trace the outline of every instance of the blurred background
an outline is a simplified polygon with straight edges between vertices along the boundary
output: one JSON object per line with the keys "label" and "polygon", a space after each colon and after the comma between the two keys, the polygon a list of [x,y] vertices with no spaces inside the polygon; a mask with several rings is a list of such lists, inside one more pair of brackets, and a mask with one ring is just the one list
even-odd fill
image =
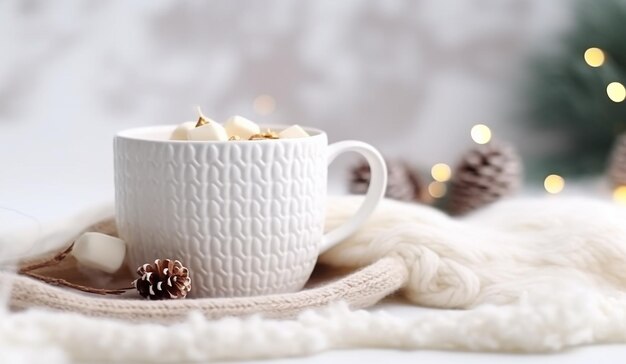
{"label": "blurred background", "polygon": [[[357,138],[377,146],[388,158],[402,158],[429,176],[431,166],[439,162],[453,167],[467,148],[491,138],[512,143],[523,158],[528,186],[541,186],[549,173],[563,176],[566,180],[604,174],[611,146],[626,124],[625,96],[626,68],[626,0],[585,1],[543,0],[297,1],[109,1],[105,2],[26,0],[3,0],[0,4],[0,205],[37,216],[56,215],[65,208],[112,200],[112,137],[117,131],[136,126],[178,123],[196,118],[195,106],[200,105],[205,114],[219,121],[237,113],[261,123],[302,124],[326,129],[332,141]],[[341,161],[333,168],[331,191],[344,191],[349,161]]]}

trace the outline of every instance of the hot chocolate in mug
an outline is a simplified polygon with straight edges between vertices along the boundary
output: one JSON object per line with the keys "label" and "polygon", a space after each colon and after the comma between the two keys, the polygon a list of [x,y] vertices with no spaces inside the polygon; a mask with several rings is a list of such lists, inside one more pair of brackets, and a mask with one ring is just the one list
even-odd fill
{"label": "hot chocolate in mug", "polygon": [[[354,233],[367,219],[383,196],[386,187],[387,175],[383,157],[371,146],[359,141],[344,141],[328,145],[326,132],[305,127],[310,136],[291,139],[236,141],[189,141],[167,140],[176,126],[158,126],[132,129],[121,132],[114,139],[116,220],[120,236],[127,242],[128,263],[132,269],[160,258],[178,259],[189,268],[192,279],[191,297],[227,297],[260,295],[298,291],[305,285],[315,265],[318,255]],[[355,152],[364,156],[371,167],[371,183],[363,204],[353,217],[337,228],[324,235],[328,164],[343,152]],[[287,126],[268,126],[275,130],[281,130]]]}

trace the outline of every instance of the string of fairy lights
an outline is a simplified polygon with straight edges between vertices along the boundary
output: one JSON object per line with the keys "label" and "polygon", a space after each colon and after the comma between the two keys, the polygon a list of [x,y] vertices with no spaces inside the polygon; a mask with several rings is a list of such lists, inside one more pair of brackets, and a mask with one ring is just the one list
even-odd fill
{"label": "string of fairy lights", "polygon": [[[587,65],[593,68],[597,68],[601,67],[605,64],[607,57],[604,51],[597,47],[589,47],[584,53],[584,59]],[[606,94],[610,100],[616,103],[620,103],[626,100],[626,89],[624,85],[616,80],[611,82],[606,85]],[[620,204],[626,204],[626,186],[618,186],[613,191],[613,199]]]}
{"label": "string of fairy lights", "polygon": [[[444,197],[447,192],[447,184],[450,180],[452,176],[452,169],[448,164],[440,162],[433,165],[430,170],[432,179],[427,188],[428,192],[433,198],[438,199]],[[276,106],[276,102],[275,98],[267,94],[261,94],[254,98],[252,105],[254,112],[259,115],[264,116],[272,114],[275,110]],[[471,139],[477,144],[486,144],[490,142],[492,138],[492,131],[486,124],[476,124],[471,128],[470,133]],[[561,192],[564,187],[564,179],[557,175],[551,175],[546,177],[544,185],[547,192],[554,194]],[[626,202],[626,185],[621,192]]]}
{"label": "string of fairy lights", "polygon": [[[452,176],[452,169],[448,164],[439,162],[435,164],[431,167],[431,174],[432,180],[428,186],[428,193],[434,198],[438,199],[444,197],[447,192],[447,184],[450,180]],[[258,115],[265,116],[272,114],[276,107],[276,100],[271,95],[263,94],[256,97],[253,101],[253,109]],[[584,53],[583,58],[587,65],[593,68],[601,67],[605,64],[606,58],[605,52],[601,49],[597,47],[590,47]],[[477,124],[471,127],[470,133],[471,139],[477,144],[486,144],[490,142],[492,138],[492,131],[486,124]],[[557,174],[551,174],[545,177],[543,185],[546,192],[550,194],[560,194],[564,189],[566,184],[564,178]],[[607,84],[606,89],[606,93],[609,99],[616,103],[623,102],[626,98],[626,87],[621,83],[616,80]],[[617,203],[626,204],[626,186],[619,186],[613,190],[613,198]]]}
{"label": "string of fairy lights", "polygon": [[[587,64],[591,67],[596,68],[603,66],[605,64],[606,58],[605,52],[601,49],[596,47],[592,47],[587,49],[584,53],[584,59]],[[618,103],[623,102],[626,98],[626,88],[622,83],[615,81],[609,83],[606,87],[606,91],[607,95],[611,101]]]}
{"label": "string of fairy lights", "polygon": [[[446,183],[453,176],[450,167],[444,163],[437,163],[431,167],[431,174],[433,181],[429,184],[428,189],[431,196],[435,198],[440,198],[444,196],[446,192]],[[605,52],[602,49],[595,47],[591,47],[586,50],[583,57],[588,66],[595,68],[600,67],[605,64],[606,58]],[[565,188],[565,179],[561,176],[557,174],[551,174],[545,177],[543,185],[546,192],[550,194],[560,194]],[[486,144],[492,139],[492,133],[489,127],[483,124],[475,124],[470,131],[470,135],[473,141],[478,144]],[[609,99],[616,103],[623,102],[626,98],[626,87],[618,81],[614,81],[607,84],[606,89],[606,93]],[[626,186],[619,186],[613,190],[613,199],[619,203],[626,204]]]}
{"label": "string of fairy lights", "polygon": [[[436,163],[431,168],[431,174],[433,181],[429,183],[428,190],[429,194],[434,198],[442,198],[447,192],[446,182],[450,180],[452,176],[452,171],[449,165],[442,163]],[[470,135],[473,142],[480,145],[489,143],[492,138],[492,131],[486,124],[475,124],[470,131]],[[556,174],[552,174],[545,177],[544,182],[544,187],[547,193],[552,194],[559,194],[565,187],[565,181],[563,177]],[[623,195],[623,197],[626,202],[626,186],[619,192]]]}

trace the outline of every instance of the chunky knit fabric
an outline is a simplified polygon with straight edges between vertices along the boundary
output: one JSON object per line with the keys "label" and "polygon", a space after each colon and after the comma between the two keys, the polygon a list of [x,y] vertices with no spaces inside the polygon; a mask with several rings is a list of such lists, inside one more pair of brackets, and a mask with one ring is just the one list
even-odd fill
{"label": "chunky knit fabric", "polygon": [[[229,300],[150,302],[111,298],[95,298],[39,284],[21,276],[13,285],[8,304],[20,308],[37,306],[70,312],[63,313],[35,310],[19,313],[5,313],[0,326],[0,336],[12,349],[37,346],[57,350],[71,359],[172,361],[274,357],[307,354],[335,348],[376,347],[542,352],[590,343],[626,343],[626,229],[626,209],[610,203],[592,200],[552,198],[548,199],[504,201],[463,219],[453,219],[429,207],[385,201],[360,232],[320,257],[320,261],[342,270],[362,268],[352,275],[294,295],[247,299],[246,303]],[[416,318],[406,319],[379,312],[351,311],[349,307],[366,307],[396,289],[412,304],[462,310],[429,312]],[[328,228],[337,225],[351,215],[360,202],[359,198],[343,197],[330,199],[327,222]],[[179,322],[168,326],[151,323],[140,324],[115,320],[110,317],[148,321],[171,314]],[[254,312],[281,319],[255,317],[212,319],[226,315],[246,315]],[[189,338],[174,350],[167,344],[174,337]],[[350,305],[333,304],[319,312],[306,309],[346,300]],[[4,283],[15,277],[5,272],[1,278]],[[362,277],[362,281],[350,281],[353,276]],[[194,313],[180,321],[189,310]]]}

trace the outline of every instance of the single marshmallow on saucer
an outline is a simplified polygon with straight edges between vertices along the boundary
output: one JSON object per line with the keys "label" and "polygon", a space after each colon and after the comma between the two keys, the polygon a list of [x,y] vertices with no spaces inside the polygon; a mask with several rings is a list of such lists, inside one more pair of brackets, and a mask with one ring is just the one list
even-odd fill
{"label": "single marshmallow on saucer", "polygon": [[236,115],[231,117],[225,122],[224,127],[226,131],[230,137],[239,136],[243,140],[248,140],[252,136],[260,133],[260,127],[255,123],[241,116]]}
{"label": "single marshmallow on saucer", "polygon": [[213,140],[214,141],[228,141],[228,135],[224,127],[220,124],[210,119],[204,119],[205,123],[188,131],[188,140],[207,141]]}
{"label": "single marshmallow on saucer", "polygon": [[109,273],[115,273],[122,265],[124,261],[126,252],[126,245],[124,241],[118,238],[104,234],[93,232],[86,232],[76,241],[71,253],[81,265]]}
{"label": "single marshmallow on saucer", "polygon": [[309,135],[303,128],[298,125],[294,125],[285,129],[278,133],[279,138],[285,138],[283,139],[293,138],[297,138],[308,137]]}
{"label": "single marshmallow on saucer", "polygon": [[170,140],[187,140],[188,138],[188,131],[194,129],[196,125],[196,122],[192,121],[188,121],[181,124],[174,130],[170,137]]}

